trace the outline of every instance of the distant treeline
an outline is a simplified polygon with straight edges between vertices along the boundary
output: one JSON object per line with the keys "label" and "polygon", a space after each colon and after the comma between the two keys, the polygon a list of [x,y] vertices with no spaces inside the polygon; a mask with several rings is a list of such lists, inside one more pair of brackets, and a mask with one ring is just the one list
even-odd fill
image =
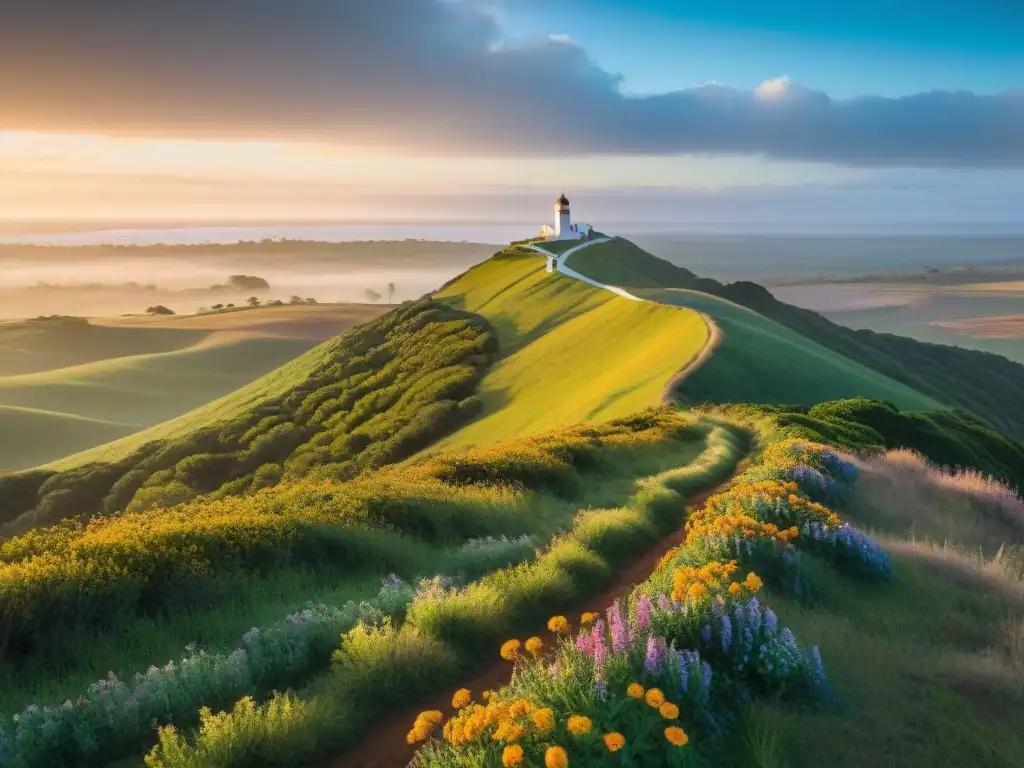
{"label": "distant treeline", "polygon": [[82,520],[100,514],[174,505],[204,495],[222,497],[256,491],[279,482],[311,475],[346,480],[368,469],[404,459],[475,416],[480,406],[474,390],[498,350],[498,340],[484,319],[428,300],[407,304],[324,344],[318,352],[321,362],[288,392],[234,418],[203,428],[182,439],[152,442],[117,462],[90,464],[60,472],[42,469],[0,476],[0,534],[9,535],[69,518]]}

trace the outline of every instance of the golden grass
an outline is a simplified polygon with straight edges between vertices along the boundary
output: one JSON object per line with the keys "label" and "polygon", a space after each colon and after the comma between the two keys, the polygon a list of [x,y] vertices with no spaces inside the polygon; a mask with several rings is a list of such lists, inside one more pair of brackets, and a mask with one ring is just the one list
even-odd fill
{"label": "golden grass", "polygon": [[898,450],[865,459],[852,459],[861,471],[854,500],[855,513],[859,520],[893,533],[911,538],[954,543],[959,547],[979,550],[992,558],[1002,549],[1016,547],[1024,542],[1024,503],[1013,490],[996,480],[973,470],[944,471],[930,465],[917,453],[907,450]]}
{"label": "golden grass", "polygon": [[442,442],[439,447],[461,447],[534,433],[567,424],[621,417],[659,403],[664,389],[673,376],[701,351],[708,340],[708,328],[697,312],[628,300],[574,280],[544,271],[545,258],[535,253],[502,256],[476,268],[439,293],[438,297],[486,317],[495,326],[505,355],[489,372],[478,391],[484,405],[483,416]]}

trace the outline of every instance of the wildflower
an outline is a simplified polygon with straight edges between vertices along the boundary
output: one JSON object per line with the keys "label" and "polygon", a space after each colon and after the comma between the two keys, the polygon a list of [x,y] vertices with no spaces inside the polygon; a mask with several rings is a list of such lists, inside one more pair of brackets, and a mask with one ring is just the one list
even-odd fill
{"label": "wildflower", "polygon": [[627,688],[627,695],[631,698],[638,700],[644,696],[644,687],[638,683],[632,683]]}
{"label": "wildflower", "polygon": [[540,637],[533,636],[525,641],[525,648],[531,655],[536,656],[540,653],[543,647],[543,642]]}
{"label": "wildflower", "polygon": [[575,644],[576,650],[588,656],[592,656],[594,652],[594,639],[592,633],[581,631],[577,637]]}
{"label": "wildflower", "polygon": [[649,673],[654,673],[660,668],[661,664],[662,651],[665,644],[663,639],[654,635],[648,637],[645,660],[645,670]]}
{"label": "wildflower", "polygon": [[544,734],[551,730],[554,726],[554,717],[553,710],[549,708],[539,709],[533,713],[532,720],[539,733]]}
{"label": "wildflower", "polygon": [[732,582],[729,586],[728,590],[730,595],[737,596],[742,593],[742,586],[737,582]]}
{"label": "wildflower", "polygon": [[569,764],[568,757],[566,750],[559,746],[553,746],[548,748],[545,754],[545,764],[546,768],[567,768]]}
{"label": "wildflower", "polygon": [[649,706],[656,709],[665,703],[665,697],[662,691],[657,688],[650,688],[645,695],[645,700]]}
{"label": "wildflower", "polygon": [[751,571],[747,576],[745,581],[745,585],[750,591],[755,592],[761,589],[763,585],[763,581],[757,576],[755,572]]}
{"label": "wildflower", "polygon": [[510,639],[501,646],[500,654],[503,659],[510,661],[514,660],[519,657],[520,641],[516,639]]}
{"label": "wildflower", "polygon": [[666,740],[675,746],[682,747],[688,743],[688,736],[684,730],[676,726],[671,726],[665,729],[664,733]]}
{"label": "wildflower", "polygon": [[466,688],[460,688],[454,695],[452,699],[452,707],[456,709],[460,709],[467,706],[470,702],[472,698],[472,695],[470,690]]}
{"label": "wildflower", "polygon": [[581,625],[588,626],[599,618],[599,613],[593,612],[584,612],[581,616]]}
{"label": "wildflower", "polygon": [[732,623],[729,616],[727,614],[723,614],[720,619],[721,637],[721,643],[723,652],[728,652],[731,644],[732,636]]}
{"label": "wildflower", "polygon": [[607,658],[608,649],[604,639],[604,625],[602,620],[598,620],[593,631],[593,657],[596,674],[601,674]]}
{"label": "wildflower", "polygon": [[567,728],[571,734],[578,736],[589,733],[592,727],[592,722],[589,717],[578,715],[570,716],[567,722]]}
{"label": "wildflower", "polygon": [[664,719],[671,720],[678,718],[679,714],[679,710],[678,706],[671,702],[667,701],[659,707],[659,712]]}
{"label": "wildflower", "polygon": [[491,690],[486,690],[482,692],[481,696],[484,701],[489,701],[494,694]]}
{"label": "wildflower", "polygon": [[709,594],[707,586],[700,582],[695,582],[688,588],[687,595],[694,599],[699,599]]}
{"label": "wildflower", "polygon": [[650,599],[647,595],[642,595],[637,604],[637,626],[641,629],[645,629],[649,628],[651,620],[652,603]]}
{"label": "wildflower", "polygon": [[507,768],[522,764],[524,757],[524,752],[522,747],[516,744],[512,744],[505,747],[502,754],[502,764]]}
{"label": "wildflower", "polygon": [[406,737],[406,744],[415,744],[420,740],[417,733],[415,729],[409,731]]}
{"label": "wildflower", "polygon": [[616,653],[623,653],[628,649],[630,640],[628,630],[622,617],[620,600],[616,600],[607,612],[609,621],[609,625],[612,637],[612,650]]}
{"label": "wildflower", "polygon": [[612,732],[604,734],[603,740],[607,748],[611,752],[615,752],[621,749],[625,746],[625,738],[620,732]]}
{"label": "wildflower", "polygon": [[659,610],[667,612],[671,610],[671,604],[667,595],[663,592],[659,594],[658,600],[658,604]]}
{"label": "wildflower", "polygon": [[548,629],[553,632],[560,634],[568,633],[570,630],[569,624],[565,616],[558,615],[550,618],[547,625]]}

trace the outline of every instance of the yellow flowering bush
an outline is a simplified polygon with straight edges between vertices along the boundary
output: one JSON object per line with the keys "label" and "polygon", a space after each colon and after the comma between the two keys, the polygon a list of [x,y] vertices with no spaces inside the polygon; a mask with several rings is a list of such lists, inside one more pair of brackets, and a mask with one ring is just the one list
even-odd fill
{"label": "yellow flowering bush", "polygon": [[569,765],[568,755],[565,749],[560,746],[552,746],[547,749],[545,753],[545,768],[567,768]]}
{"label": "yellow flowering bush", "polygon": [[625,746],[626,740],[622,733],[616,732],[605,733],[603,737],[604,743],[609,752],[617,752]]}
{"label": "yellow flowering bush", "polygon": [[472,699],[472,695],[470,690],[466,688],[461,688],[453,696],[451,704],[452,703],[453,708],[460,709],[468,705]]}
{"label": "yellow flowering bush", "polygon": [[588,717],[579,715],[575,715],[568,718],[567,723],[567,728],[570,733],[576,736],[582,735],[590,732],[592,728],[592,720]]}
{"label": "yellow flowering bush", "polygon": [[500,657],[508,661],[513,661],[519,657],[519,651],[521,644],[518,639],[510,639],[503,644],[500,650]]}
{"label": "yellow flowering bush", "polygon": [[675,726],[665,728],[664,733],[666,740],[676,747],[681,747],[687,744],[690,738],[682,728]]}
{"label": "yellow flowering bush", "polygon": [[558,615],[550,618],[547,625],[548,629],[553,632],[560,634],[567,634],[570,630],[570,626],[568,621],[565,616]]}
{"label": "yellow flowering bush", "polygon": [[529,652],[532,656],[536,656],[540,654],[543,648],[544,644],[541,638],[534,636],[526,640],[524,646],[527,652]]}
{"label": "yellow flowering bush", "polygon": [[509,745],[504,748],[502,755],[502,764],[507,768],[511,768],[511,766],[517,766],[523,763],[524,755],[524,751],[522,747],[518,745]]}

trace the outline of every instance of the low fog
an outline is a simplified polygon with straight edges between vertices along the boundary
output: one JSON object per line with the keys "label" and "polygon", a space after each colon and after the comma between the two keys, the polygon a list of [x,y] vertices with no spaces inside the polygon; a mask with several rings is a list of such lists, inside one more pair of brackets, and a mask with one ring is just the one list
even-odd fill
{"label": "low fog", "polygon": [[[137,248],[0,246],[0,318],[9,319],[56,314],[94,317],[144,313],[148,307],[161,304],[180,314],[189,314],[216,304],[245,304],[250,295],[265,301],[314,298],[321,303],[337,302],[400,301],[419,298],[494,252],[494,245],[412,242],[408,243],[290,244],[238,244],[231,246],[157,246]],[[269,290],[233,289],[226,286],[232,274],[259,277],[269,283]]]}

